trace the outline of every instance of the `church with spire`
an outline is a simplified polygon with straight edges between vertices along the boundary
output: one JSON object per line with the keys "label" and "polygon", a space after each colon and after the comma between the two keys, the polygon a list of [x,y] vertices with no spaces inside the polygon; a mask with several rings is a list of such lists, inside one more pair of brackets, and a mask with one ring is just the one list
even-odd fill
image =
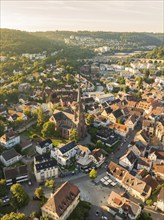
{"label": "church with spire", "polygon": [[58,131],[63,138],[70,139],[70,137],[71,131],[75,129],[77,131],[78,137],[79,140],[85,137],[86,135],[86,129],[85,116],[81,98],[81,92],[80,85],[79,83],[78,88],[77,101],[75,101],[71,103],[69,108],[65,108],[67,109],[61,111],[59,110],[55,110],[49,120],[50,121],[55,123],[55,127],[56,131]]}

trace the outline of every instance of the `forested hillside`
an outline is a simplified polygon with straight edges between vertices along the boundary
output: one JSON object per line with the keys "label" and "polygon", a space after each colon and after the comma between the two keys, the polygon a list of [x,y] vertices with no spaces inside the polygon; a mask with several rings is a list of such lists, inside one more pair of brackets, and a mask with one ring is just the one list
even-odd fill
{"label": "forested hillside", "polygon": [[125,43],[129,42],[133,43],[134,42],[140,46],[154,45],[159,46],[163,45],[163,35],[161,34],[145,33],[130,33],[108,32],[98,32],[80,31],[76,32],[66,31],[59,31],[37,32],[28,32],[16,30],[6,29],[0,29],[1,33],[0,45],[2,54],[6,54],[8,53],[12,54],[31,53],[41,52],[45,50],[48,51],[53,51],[61,49],[66,46],[63,39],[71,37],[70,36],[70,35],[81,36],[85,36],[95,38],[100,38],[104,40],[104,41],[109,40],[117,40],[120,42]]}
{"label": "forested hillside", "polygon": [[155,48],[151,51],[147,53],[146,58],[153,59],[164,59],[164,46],[157,48]]}

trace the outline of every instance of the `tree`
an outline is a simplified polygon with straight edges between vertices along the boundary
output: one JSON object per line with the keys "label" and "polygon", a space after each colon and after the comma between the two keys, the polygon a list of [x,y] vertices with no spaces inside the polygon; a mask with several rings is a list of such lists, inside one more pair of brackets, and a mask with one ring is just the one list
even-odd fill
{"label": "tree", "polygon": [[138,89],[142,89],[143,85],[143,78],[142,77],[138,77],[135,79],[137,83]]}
{"label": "tree", "polygon": [[78,133],[76,129],[72,129],[70,132],[70,139],[71,141],[75,141],[77,144],[78,140]]}
{"label": "tree", "polygon": [[6,195],[7,189],[6,184],[6,180],[4,179],[0,179],[0,197],[2,197]]}
{"label": "tree", "polygon": [[121,124],[123,123],[123,119],[122,118],[118,118],[117,121],[120,125]]}
{"label": "tree", "polygon": [[70,82],[71,78],[71,74],[66,74],[65,78],[66,78],[67,83]]}
{"label": "tree", "polygon": [[97,140],[96,144],[96,148],[102,148],[103,146],[103,144],[101,140]]}
{"label": "tree", "polygon": [[45,120],[45,118],[43,110],[41,107],[39,107],[36,112],[37,118],[37,124],[40,128],[42,126]]}
{"label": "tree", "polygon": [[87,125],[91,125],[94,121],[94,115],[90,114],[88,114],[87,118],[86,116],[86,121]]}
{"label": "tree", "polygon": [[55,185],[54,180],[50,179],[52,180],[46,180],[45,185],[45,187],[53,189],[55,188]]}
{"label": "tree", "polygon": [[6,214],[0,219],[3,220],[25,220],[28,218],[22,213],[16,213],[12,212],[8,214]]}
{"label": "tree", "polygon": [[43,128],[41,132],[44,138],[45,137],[53,137],[55,134],[55,123],[53,122],[47,121],[49,122],[44,123]]}
{"label": "tree", "polygon": [[123,89],[124,92],[127,93],[128,93],[130,89],[129,86],[125,86]]}
{"label": "tree", "polygon": [[95,179],[97,176],[97,172],[94,168],[90,171],[89,176],[91,179]]}
{"label": "tree", "polygon": [[37,197],[35,198],[41,199],[43,197],[44,193],[44,192],[42,188],[43,187],[38,187],[38,189],[37,187],[34,193],[34,195]]}
{"label": "tree", "polygon": [[149,78],[150,73],[149,69],[146,69],[144,72],[144,78],[147,79]]}
{"label": "tree", "polygon": [[143,211],[137,216],[136,220],[153,220],[150,213],[146,212],[143,212]]}
{"label": "tree", "polygon": [[22,186],[23,185],[21,185],[18,183],[14,184],[13,184],[10,189],[12,196],[11,200],[12,202],[13,207],[15,208],[19,208],[24,206],[28,204],[29,200],[28,194],[25,191]]}
{"label": "tree", "polygon": [[0,120],[0,137],[4,134],[5,130],[5,126],[4,122]]}

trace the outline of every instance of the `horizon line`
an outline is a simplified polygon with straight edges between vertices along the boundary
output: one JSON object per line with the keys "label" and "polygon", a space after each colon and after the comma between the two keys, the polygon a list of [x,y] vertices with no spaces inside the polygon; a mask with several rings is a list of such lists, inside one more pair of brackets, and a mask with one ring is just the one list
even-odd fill
{"label": "horizon line", "polygon": [[35,32],[57,32],[57,31],[61,32],[59,31],[68,32],[66,31],[71,32],[86,32],[84,31],[89,32],[105,32],[120,33],[147,33],[160,34],[164,34],[163,32],[159,32],[147,31],[142,32],[144,31],[120,31],[104,30],[89,30],[85,29],[81,30],[83,29],[75,30],[68,30],[60,29],[56,30],[58,29],[54,30],[30,30],[32,31],[23,29],[12,28],[4,27],[0,27],[0,31],[2,29],[13,30],[25,32],[30,32],[28,33]]}

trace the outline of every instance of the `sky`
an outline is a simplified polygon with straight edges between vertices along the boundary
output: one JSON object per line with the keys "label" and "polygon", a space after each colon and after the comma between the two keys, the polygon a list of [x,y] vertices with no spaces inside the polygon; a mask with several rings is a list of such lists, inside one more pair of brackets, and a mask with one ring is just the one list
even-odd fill
{"label": "sky", "polygon": [[0,0],[1,7],[0,24],[1,28],[9,28],[30,31],[39,31],[70,30],[74,31],[81,30],[98,31],[137,32],[164,32],[164,0],[126,0],[128,1],[120,0],[105,0],[107,1],[99,0],[78,0],[74,1],[68,0],[57,0],[59,1],[51,0]]}

